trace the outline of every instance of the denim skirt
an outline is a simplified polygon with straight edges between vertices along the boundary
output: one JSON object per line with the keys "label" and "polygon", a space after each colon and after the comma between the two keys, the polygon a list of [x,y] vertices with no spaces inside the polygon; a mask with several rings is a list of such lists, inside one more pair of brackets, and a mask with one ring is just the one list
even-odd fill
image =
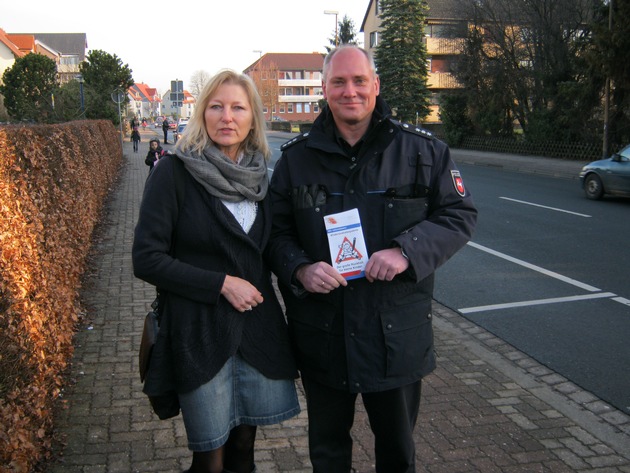
{"label": "denim skirt", "polygon": [[252,425],[266,425],[278,423],[297,415],[300,411],[294,380],[290,379],[274,380],[266,377],[242,358],[239,353],[228,360],[217,375],[207,383],[190,392],[178,395],[188,440],[188,448],[192,451],[208,451],[216,449],[226,443],[231,429],[241,424]]}

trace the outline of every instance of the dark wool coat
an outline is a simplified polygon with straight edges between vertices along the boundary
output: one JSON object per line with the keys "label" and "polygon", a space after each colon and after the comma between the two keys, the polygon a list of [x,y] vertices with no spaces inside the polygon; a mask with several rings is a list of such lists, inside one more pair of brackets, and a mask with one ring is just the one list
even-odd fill
{"label": "dark wool coat", "polygon": [[[180,393],[190,391],[212,379],[230,357],[238,351],[247,362],[272,379],[293,379],[297,374],[290,351],[284,314],[273,289],[270,273],[261,254],[271,229],[269,198],[259,202],[256,220],[249,234],[245,233],[234,217],[218,198],[213,197],[182,168],[185,186],[182,201],[178,203],[174,177],[175,156],[165,155],[151,172],[146,183],[134,237],[132,256],[135,275],[160,289],[164,300],[161,325],[144,388],[145,394],[156,395],[174,388]],[[220,293],[226,274],[249,280],[262,294],[265,300],[251,311],[239,313]]]}
{"label": "dark wool coat", "polygon": [[[274,271],[277,275],[286,305],[290,333],[300,369],[303,374],[331,387],[352,392],[370,392],[388,390],[414,382],[433,370],[435,366],[431,312],[434,271],[460,249],[472,236],[477,213],[446,145],[422,130],[389,119],[387,105],[378,97],[371,127],[358,150],[345,151],[336,135],[332,116],[326,107],[317,119],[311,131],[285,144],[282,155],[274,171],[271,186],[274,213],[272,234],[268,248]],[[389,281],[368,282],[365,278],[349,280],[347,285],[325,295],[306,293],[293,278],[296,269],[301,265],[318,261],[332,262],[323,216],[353,209],[359,211],[368,254],[399,245],[409,257],[410,269]]]}

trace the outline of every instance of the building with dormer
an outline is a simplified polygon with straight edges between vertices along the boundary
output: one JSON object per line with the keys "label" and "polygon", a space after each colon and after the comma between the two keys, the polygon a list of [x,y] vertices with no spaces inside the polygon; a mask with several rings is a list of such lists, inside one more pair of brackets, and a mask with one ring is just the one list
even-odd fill
{"label": "building with dormer", "polygon": [[127,109],[128,116],[134,116],[140,119],[154,120],[157,117],[162,115],[162,100],[157,90],[143,83],[136,83],[128,89],[129,102]]}

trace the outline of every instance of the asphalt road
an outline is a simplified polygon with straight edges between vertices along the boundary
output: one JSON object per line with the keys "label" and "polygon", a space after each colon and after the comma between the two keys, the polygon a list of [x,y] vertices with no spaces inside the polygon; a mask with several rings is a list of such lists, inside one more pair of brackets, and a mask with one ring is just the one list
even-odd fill
{"label": "asphalt road", "polygon": [[627,239],[630,229],[630,199],[608,199],[596,202],[585,199],[577,181],[518,173],[486,167],[460,165],[466,184],[473,194],[480,213],[477,230],[472,242],[437,272],[435,298],[554,370],[623,411],[630,412],[630,286],[628,279],[630,256]]}

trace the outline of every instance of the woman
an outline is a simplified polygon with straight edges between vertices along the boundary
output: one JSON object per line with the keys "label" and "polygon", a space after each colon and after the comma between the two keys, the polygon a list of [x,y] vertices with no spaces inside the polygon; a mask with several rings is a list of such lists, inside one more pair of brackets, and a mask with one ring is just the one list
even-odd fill
{"label": "woman", "polygon": [[[194,454],[189,473],[254,472],[254,443],[257,425],[276,423],[297,415],[299,410],[294,382],[297,372],[290,351],[285,321],[262,253],[271,229],[266,158],[270,153],[265,134],[262,104],[251,79],[232,71],[222,71],[210,80],[200,95],[197,106],[183,136],[177,144],[177,157],[166,154],[147,179],[133,246],[134,275],[160,288],[162,321],[144,387],[145,394],[154,395],[175,389],[178,394],[189,445]],[[183,197],[175,189],[177,158],[185,167]]]}

